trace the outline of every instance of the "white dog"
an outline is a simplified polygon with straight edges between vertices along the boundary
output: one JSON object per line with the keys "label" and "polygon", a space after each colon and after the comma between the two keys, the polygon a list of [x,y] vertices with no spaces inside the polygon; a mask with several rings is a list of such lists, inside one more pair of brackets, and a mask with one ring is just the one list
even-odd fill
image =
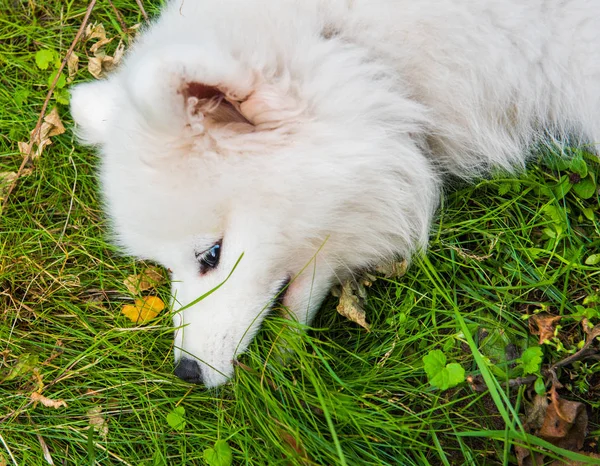
{"label": "white dog", "polygon": [[[217,386],[233,375],[233,359],[248,346],[277,295],[300,322],[309,323],[331,286],[356,271],[400,256],[407,258],[425,247],[432,217],[438,204],[441,177],[447,172],[470,178],[495,167],[511,170],[523,167],[528,147],[544,138],[570,136],[591,144],[600,138],[600,1],[588,0],[179,0],[169,3],[160,18],[141,34],[118,71],[102,81],[76,86],[72,96],[72,113],[84,142],[98,146],[102,155],[101,184],[106,207],[118,240],[128,253],[160,263],[171,269],[176,307],[193,304],[174,314],[176,374],[187,381]],[[221,284],[211,295],[196,300]]]}

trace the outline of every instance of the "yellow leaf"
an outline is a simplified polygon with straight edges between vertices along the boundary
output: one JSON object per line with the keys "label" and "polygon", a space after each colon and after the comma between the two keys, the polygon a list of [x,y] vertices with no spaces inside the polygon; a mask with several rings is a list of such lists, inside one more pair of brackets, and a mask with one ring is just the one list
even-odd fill
{"label": "yellow leaf", "polygon": [[127,317],[133,322],[137,324],[145,323],[157,317],[160,312],[165,308],[163,301],[159,298],[155,296],[149,296],[137,299],[136,299],[134,305],[124,305],[122,309],[121,313]]}

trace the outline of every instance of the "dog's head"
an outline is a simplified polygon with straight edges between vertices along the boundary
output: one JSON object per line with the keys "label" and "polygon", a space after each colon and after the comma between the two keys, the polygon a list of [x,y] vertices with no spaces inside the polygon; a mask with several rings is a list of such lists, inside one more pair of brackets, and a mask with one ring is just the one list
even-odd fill
{"label": "dog's head", "polygon": [[242,60],[222,49],[185,45],[133,48],[124,65],[107,79],[77,86],[72,93],[72,111],[82,141],[99,147],[101,155],[100,181],[106,207],[117,240],[129,254],[158,262],[172,271],[174,307],[176,373],[185,380],[216,386],[232,376],[234,356],[245,350],[278,295],[293,317],[308,323],[332,284],[356,271],[401,254],[406,257],[427,240],[430,217],[436,201],[436,181],[428,164],[413,142],[423,120],[421,109],[392,88],[396,84],[381,66],[364,59],[362,52],[331,40],[306,48],[306,53],[274,54],[272,61],[258,55]]}

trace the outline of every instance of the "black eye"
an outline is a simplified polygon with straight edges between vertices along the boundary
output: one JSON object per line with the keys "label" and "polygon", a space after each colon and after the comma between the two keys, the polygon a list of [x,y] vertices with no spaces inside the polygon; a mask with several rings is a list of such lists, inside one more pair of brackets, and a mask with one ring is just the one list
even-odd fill
{"label": "black eye", "polygon": [[206,273],[209,269],[213,269],[218,265],[220,256],[221,242],[218,242],[208,249],[202,252],[196,252],[195,255],[200,265],[200,273]]}

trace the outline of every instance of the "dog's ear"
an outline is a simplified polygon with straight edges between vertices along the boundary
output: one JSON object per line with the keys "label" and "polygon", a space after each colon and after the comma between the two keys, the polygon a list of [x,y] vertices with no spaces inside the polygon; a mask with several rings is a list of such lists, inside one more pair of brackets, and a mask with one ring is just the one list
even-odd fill
{"label": "dog's ear", "polygon": [[152,56],[136,57],[135,61],[129,62],[125,78],[125,83],[128,93],[139,112],[153,127],[166,129],[170,131],[183,127],[193,127],[209,129],[211,124],[243,123],[255,128],[275,127],[300,114],[303,108],[293,95],[289,79],[264,79],[259,72],[250,69],[238,61],[218,50],[210,50],[209,46],[202,48],[183,46],[159,50]]}
{"label": "dog's ear", "polygon": [[110,120],[116,108],[118,97],[116,88],[113,83],[107,80],[81,84],[74,87],[71,91],[70,107],[72,116],[78,127],[76,131],[79,138],[85,143],[92,145],[100,144],[106,141],[108,130]]}

